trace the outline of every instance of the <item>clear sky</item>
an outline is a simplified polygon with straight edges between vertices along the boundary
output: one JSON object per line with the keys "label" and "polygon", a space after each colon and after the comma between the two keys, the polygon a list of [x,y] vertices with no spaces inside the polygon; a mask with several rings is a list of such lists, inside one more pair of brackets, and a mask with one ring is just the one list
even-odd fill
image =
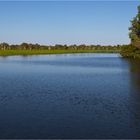
{"label": "clear sky", "polygon": [[19,1],[21,2],[15,1],[0,1],[0,42],[7,42],[11,44],[19,44],[23,42],[31,43],[50,44],[98,44],[105,45],[128,44],[130,41],[128,35],[128,28],[130,25],[130,20],[136,15],[137,11],[137,7],[140,3],[139,1],[78,1],[41,1],[43,2],[35,1]]}

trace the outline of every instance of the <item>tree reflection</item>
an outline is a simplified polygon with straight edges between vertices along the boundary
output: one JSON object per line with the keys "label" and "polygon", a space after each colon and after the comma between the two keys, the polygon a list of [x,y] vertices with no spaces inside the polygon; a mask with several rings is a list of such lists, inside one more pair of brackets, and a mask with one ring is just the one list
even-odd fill
{"label": "tree reflection", "polygon": [[129,105],[129,109],[131,113],[131,117],[132,117],[131,119],[133,123],[133,126],[131,126],[135,128],[135,134],[136,136],[140,135],[140,60],[136,59],[128,59],[128,61],[130,68],[129,66],[130,70],[130,90],[129,94],[130,92]]}

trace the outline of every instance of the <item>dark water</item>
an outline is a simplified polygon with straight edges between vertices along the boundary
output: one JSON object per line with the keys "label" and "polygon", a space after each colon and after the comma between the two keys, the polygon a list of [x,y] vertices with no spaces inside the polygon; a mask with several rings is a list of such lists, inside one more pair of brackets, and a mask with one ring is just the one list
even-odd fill
{"label": "dark water", "polygon": [[140,60],[127,60],[123,59],[117,54],[77,54],[75,55],[60,55],[40,56],[22,57],[18,56],[10,57],[0,57],[0,138],[68,138],[140,138]]}

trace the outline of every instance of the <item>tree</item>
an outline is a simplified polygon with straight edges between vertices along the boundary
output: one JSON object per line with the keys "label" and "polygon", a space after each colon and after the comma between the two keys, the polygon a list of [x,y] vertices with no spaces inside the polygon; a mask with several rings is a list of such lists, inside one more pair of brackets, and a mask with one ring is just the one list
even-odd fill
{"label": "tree", "polygon": [[23,50],[27,50],[29,48],[29,44],[27,43],[22,43],[21,45],[20,43],[20,48]]}
{"label": "tree", "polygon": [[140,6],[138,6],[138,15],[137,13],[136,18],[135,16],[131,22],[132,26],[129,28],[130,32],[129,37],[130,37],[132,46],[139,48],[140,48]]}
{"label": "tree", "polygon": [[0,49],[4,50],[9,49],[9,44],[4,42],[0,44]]}

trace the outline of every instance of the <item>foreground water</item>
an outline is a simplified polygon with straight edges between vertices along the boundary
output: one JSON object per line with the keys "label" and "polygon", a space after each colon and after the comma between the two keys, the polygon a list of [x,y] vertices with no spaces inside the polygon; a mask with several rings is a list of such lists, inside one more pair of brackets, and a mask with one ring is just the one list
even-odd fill
{"label": "foreground water", "polygon": [[126,60],[122,58],[117,54],[75,54],[73,55],[59,55],[39,56],[21,57],[23,56],[4,57],[0,57],[0,138],[76,138],[140,138],[140,62],[136,60]]}

